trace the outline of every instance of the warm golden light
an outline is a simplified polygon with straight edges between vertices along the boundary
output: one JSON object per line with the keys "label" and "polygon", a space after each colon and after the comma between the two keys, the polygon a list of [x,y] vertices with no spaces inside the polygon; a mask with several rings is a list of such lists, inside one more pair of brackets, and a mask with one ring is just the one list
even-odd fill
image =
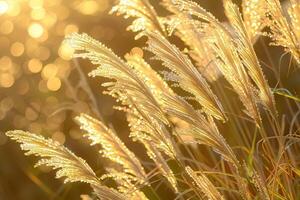
{"label": "warm golden light", "polygon": [[98,3],[94,0],[85,0],[87,1],[82,1],[77,7],[78,10],[82,13],[86,15],[92,15],[96,13],[98,11],[99,7]]}
{"label": "warm golden light", "polygon": [[16,43],[13,43],[10,49],[11,54],[16,57],[17,57],[21,56],[24,52],[24,46],[23,44],[19,42],[14,42]]}
{"label": "warm golden light", "polygon": [[32,23],[28,28],[28,32],[31,37],[35,38],[39,38],[43,35],[44,31],[44,29],[42,25],[38,23]]}
{"label": "warm golden light", "polygon": [[59,49],[58,52],[59,55],[62,59],[67,60],[71,60],[74,52],[74,49],[70,47],[70,46],[66,44],[62,44]]}
{"label": "warm golden light", "polygon": [[144,52],[143,51],[142,49],[138,47],[133,47],[135,48],[132,48],[130,53],[134,55],[139,55],[137,56],[143,57]]}
{"label": "warm golden light", "polygon": [[49,64],[45,66],[42,71],[42,75],[43,79],[48,79],[52,78],[57,75],[58,70],[57,66],[53,64]]}
{"label": "warm golden light", "polygon": [[47,83],[47,81],[45,80],[40,80],[38,86],[39,91],[42,92],[48,92]]}
{"label": "warm golden light", "polygon": [[0,72],[9,71],[12,67],[12,61],[10,57],[6,56],[5,56],[0,59],[0,63],[1,69],[0,67]]}
{"label": "warm golden light", "polygon": [[13,75],[9,73],[4,73],[0,74],[0,86],[5,88],[9,88],[10,87],[14,84],[15,80]]}
{"label": "warm golden light", "polygon": [[0,1],[0,14],[3,14],[7,12],[9,8],[9,6],[7,2],[5,1]]}
{"label": "warm golden light", "polygon": [[35,20],[41,20],[45,17],[46,13],[45,9],[41,8],[37,9],[33,9],[31,12],[31,18]]}
{"label": "warm golden light", "polygon": [[59,90],[61,86],[61,82],[59,78],[55,77],[48,79],[47,84],[47,88],[51,91],[55,91]]}
{"label": "warm golden light", "polygon": [[14,1],[9,0],[11,1],[7,1],[9,2],[9,6],[7,12],[6,12],[8,16],[14,17],[19,15],[21,11],[21,9],[20,5],[17,1],[13,0]]}
{"label": "warm golden light", "polygon": [[12,22],[8,20],[6,20],[2,22],[0,26],[0,32],[7,35],[8,34],[12,33],[12,32],[14,28],[14,26]]}
{"label": "warm golden light", "polygon": [[43,5],[43,0],[30,0],[29,2],[29,6],[33,9],[41,8]]}
{"label": "warm golden light", "polygon": [[40,60],[36,59],[31,59],[28,63],[28,67],[29,71],[33,73],[37,73],[41,71],[42,67],[42,62]]}
{"label": "warm golden light", "polygon": [[67,35],[74,32],[78,32],[79,29],[77,25],[73,24],[70,24],[66,26],[64,30],[64,34]]}
{"label": "warm golden light", "polygon": [[[138,200],[200,199],[219,200],[275,200],[279,199],[300,200],[300,83],[300,0],[221,0],[217,1],[185,0],[0,0],[0,181],[0,199],[80,199]],[[82,182],[87,184],[59,186],[60,181],[51,181],[50,177],[60,178],[64,183]],[[21,150],[31,157],[27,160],[21,156]],[[28,164],[36,160],[35,170]],[[10,139],[20,144],[21,149],[16,146]]]}

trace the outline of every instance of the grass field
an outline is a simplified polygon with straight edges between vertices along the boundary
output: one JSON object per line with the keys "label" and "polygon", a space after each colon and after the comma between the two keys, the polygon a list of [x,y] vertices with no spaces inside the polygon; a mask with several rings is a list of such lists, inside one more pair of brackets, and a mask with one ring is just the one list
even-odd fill
{"label": "grass field", "polygon": [[[241,1],[225,0],[201,1],[179,0],[114,0],[78,0],[71,3],[65,0],[0,0],[0,44],[2,53],[0,59],[0,199],[49,199],[158,200],[178,199],[239,200],[296,200],[300,198],[299,169],[300,89],[300,0],[245,0]],[[30,156],[25,157],[18,146]]]}

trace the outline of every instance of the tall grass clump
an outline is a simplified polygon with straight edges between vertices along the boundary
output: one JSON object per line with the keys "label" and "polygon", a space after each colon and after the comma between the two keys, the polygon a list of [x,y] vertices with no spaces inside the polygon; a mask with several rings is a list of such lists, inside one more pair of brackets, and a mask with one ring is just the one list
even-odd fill
{"label": "tall grass clump", "polygon": [[[299,98],[285,90],[275,89],[282,81],[276,77],[266,76],[264,66],[256,52],[254,45],[263,37],[269,37],[270,45],[281,46],[285,54],[291,54],[291,66],[297,69],[300,63],[300,2],[296,0],[287,0],[288,12],[285,12],[279,0],[243,0],[241,8],[230,0],[223,0],[224,11],[228,21],[222,22],[195,2],[187,0],[162,0],[161,4],[171,14],[160,17],[147,0],[120,0],[111,12],[134,19],[128,30],[135,32],[138,38],[147,38],[146,49],[161,65],[159,72],[139,54],[131,53],[122,58],[104,45],[86,34],[73,33],[64,39],[75,51],[75,57],[87,59],[97,67],[88,74],[92,77],[104,77],[106,81],[101,85],[106,88],[105,93],[115,98],[118,103],[116,109],[125,112],[130,130],[129,138],[143,145],[143,150],[150,158],[146,161],[141,159],[121,141],[114,129],[104,122],[83,113],[74,118],[92,145],[101,145],[100,155],[111,162],[102,176],[98,176],[88,164],[65,147],[54,141],[31,133],[18,130],[6,132],[10,138],[19,142],[28,155],[35,155],[41,157],[36,165],[46,165],[55,169],[57,178],[64,177],[66,182],[84,182],[90,185],[94,191],[91,197],[107,200],[144,199],[163,199],[162,193],[167,192],[170,199],[182,199],[237,200],[242,199],[283,200],[300,198],[299,118]],[[186,47],[185,52],[170,42],[169,37],[181,39]],[[277,81],[278,85],[270,85],[267,77]]]}

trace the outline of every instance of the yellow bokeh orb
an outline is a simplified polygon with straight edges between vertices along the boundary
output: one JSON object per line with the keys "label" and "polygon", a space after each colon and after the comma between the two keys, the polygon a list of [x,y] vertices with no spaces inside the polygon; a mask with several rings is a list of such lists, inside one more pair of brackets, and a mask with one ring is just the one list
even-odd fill
{"label": "yellow bokeh orb", "polygon": [[1,33],[8,35],[9,34],[13,32],[14,27],[13,23],[9,20],[6,20],[2,22],[0,26],[0,29]]}
{"label": "yellow bokeh orb", "polygon": [[13,63],[10,57],[6,56],[5,56],[1,58],[0,61],[0,76],[2,72],[11,72],[13,64]]}
{"label": "yellow bokeh orb", "polygon": [[29,6],[33,9],[37,9],[43,7],[44,1],[42,0],[30,0],[29,2]]}
{"label": "yellow bokeh orb", "polygon": [[143,57],[143,53],[144,54],[142,49],[138,47],[133,47],[135,48],[132,48],[130,53],[134,55],[136,55],[142,57]]}
{"label": "yellow bokeh orb", "polygon": [[10,87],[14,84],[15,80],[13,75],[9,73],[4,73],[0,74],[0,86],[5,88],[9,88]]}
{"label": "yellow bokeh orb", "polygon": [[83,1],[78,4],[77,7],[76,7],[78,11],[85,15],[92,15],[96,14],[99,9],[99,5],[97,1],[93,0],[85,0],[87,1]]}
{"label": "yellow bokeh orb", "polygon": [[55,91],[59,90],[61,86],[61,82],[59,78],[57,77],[53,77],[49,79],[48,78],[47,84],[47,88],[51,91]]}
{"label": "yellow bokeh orb", "polygon": [[66,35],[76,32],[78,32],[79,29],[77,25],[73,24],[70,24],[66,26],[64,30],[64,34]]}
{"label": "yellow bokeh orb", "polygon": [[21,56],[24,52],[25,49],[23,44],[19,42],[16,42],[12,44],[10,50],[11,54],[16,57],[17,57]]}
{"label": "yellow bokeh orb", "polygon": [[43,35],[44,31],[44,29],[42,25],[38,23],[31,23],[29,27],[28,26],[28,31],[29,35],[33,38],[39,38]]}
{"label": "yellow bokeh orb", "polygon": [[66,60],[71,60],[73,56],[74,52],[74,49],[67,44],[65,43],[61,45],[58,51],[59,56],[63,59]]}
{"label": "yellow bokeh orb", "polygon": [[46,14],[46,13],[45,9],[41,8],[37,8],[39,9],[33,9],[31,12],[31,18],[34,20],[41,20],[45,18]]}
{"label": "yellow bokeh orb", "polygon": [[10,1],[6,1],[10,3],[9,4],[7,12],[6,12],[8,16],[13,17],[15,17],[19,15],[21,11],[21,5],[16,1],[8,0]]}
{"label": "yellow bokeh orb", "polygon": [[0,1],[0,14],[3,14],[7,12],[9,8],[9,6],[7,2],[8,1]]}
{"label": "yellow bokeh orb", "polygon": [[49,79],[55,77],[58,71],[58,69],[57,65],[53,64],[49,64],[45,66],[42,71],[42,78],[45,79]]}
{"label": "yellow bokeh orb", "polygon": [[43,66],[41,61],[37,59],[31,59],[28,63],[28,67],[29,71],[33,73],[37,73],[41,71],[42,67]]}

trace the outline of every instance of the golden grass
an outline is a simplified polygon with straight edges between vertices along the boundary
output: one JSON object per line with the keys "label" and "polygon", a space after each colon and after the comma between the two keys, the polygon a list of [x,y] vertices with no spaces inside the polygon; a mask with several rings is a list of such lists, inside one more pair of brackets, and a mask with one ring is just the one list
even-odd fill
{"label": "golden grass", "polygon": [[[124,60],[115,54],[112,50],[85,34],[73,34],[68,36],[65,41],[74,48],[76,57],[89,59],[97,68],[90,73],[91,77],[104,77],[110,80],[102,84],[108,94],[115,98],[120,105],[116,108],[126,113],[127,120],[131,131],[129,137],[142,144],[152,163],[152,168],[146,168],[144,162],[128,149],[111,127],[85,114],[81,114],[76,119],[92,145],[100,144],[101,148],[100,155],[114,164],[106,168],[107,173],[99,178],[83,159],[78,157],[66,148],[51,140],[23,131],[11,131],[6,134],[11,138],[19,142],[28,155],[34,154],[42,158],[38,163],[50,166],[57,171],[57,178],[64,177],[67,183],[81,181],[90,184],[96,196],[101,199],[160,199],[156,186],[165,187],[177,199],[207,199],[211,200],[230,199],[300,199],[299,180],[299,145],[299,118],[292,110],[293,121],[288,128],[283,123],[285,111],[279,113],[274,97],[274,93],[289,97],[293,100],[300,100],[297,97],[272,89],[267,80],[255,51],[254,44],[261,35],[270,36],[274,44],[284,47],[293,57],[299,68],[300,16],[299,12],[300,2],[296,0],[290,0],[289,20],[284,16],[279,0],[244,0],[242,6],[243,12],[230,0],[224,0],[224,9],[230,25],[225,25],[198,4],[188,0],[164,0],[163,5],[173,14],[161,18],[147,0],[120,0],[118,5],[113,8],[111,12],[135,18],[129,30],[137,33],[139,37],[147,37],[147,50],[154,54],[156,59],[160,61],[167,71],[163,72],[165,80],[139,54],[127,54]],[[184,41],[189,50],[184,52],[168,41],[168,30]],[[231,102],[234,98],[223,92],[225,86],[220,83],[220,75],[225,78],[242,104]],[[211,74],[202,72],[206,65],[210,65]],[[188,98],[178,91],[178,87],[192,96]],[[106,179],[112,180],[114,184],[105,186]],[[225,132],[224,126],[232,127]],[[238,117],[231,115],[237,111]]]}

